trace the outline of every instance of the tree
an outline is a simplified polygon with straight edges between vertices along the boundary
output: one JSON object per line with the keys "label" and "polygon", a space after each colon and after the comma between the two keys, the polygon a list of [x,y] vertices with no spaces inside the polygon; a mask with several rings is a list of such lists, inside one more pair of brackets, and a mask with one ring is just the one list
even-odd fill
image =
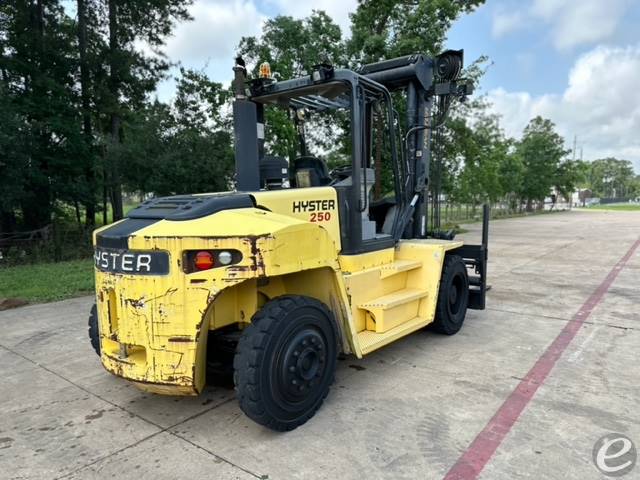
{"label": "tree", "polygon": [[29,168],[29,133],[21,115],[7,91],[7,87],[4,83],[0,83],[0,129],[0,232],[11,232],[16,228],[18,220],[15,213],[20,207],[24,194],[25,182]]}
{"label": "tree", "polygon": [[359,0],[358,8],[351,17],[352,27],[352,35],[348,45],[348,52],[351,62],[363,64],[414,53],[437,54],[442,50],[447,32],[453,22],[462,14],[471,12],[478,6],[483,4],[485,0]]}
{"label": "tree", "polygon": [[141,42],[157,51],[177,21],[188,19],[187,9],[191,0],[147,0],[132,2],[121,0],[76,0],[78,22],[69,17],[59,0],[18,0],[0,3],[0,78],[4,118],[2,141],[4,145],[22,145],[24,149],[4,149],[1,169],[4,174],[0,180],[4,200],[0,202],[3,227],[35,229],[49,224],[55,212],[62,213],[71,205],[75,207],[76,217],[80,219],[80,205],[84,206],[86,214],[85,225],[91,229],[95,219],[97,189],[107,180],[116,219],[122,216],[119,167],[126,124],[134,113],[145,108],[148,97],[170,65],[161,55],[143,55],[135,45]]}
{"label": "tree", "polygon": [[637,194],[637,183],[632,163],[627,160],[621,160],[610,157],[608,158],[594,160],[590,166],[589,179],[594,195],[599,197],[606,198],[618,197],[619,198],[629,198]]}
{"label": "tree", "polygon": [[[310,72],[314,65],[326,62],[339,66],[344,66],[346,62],[344,44],[339,26],[324,12],[314,10],[308,18],[297,19],[287,16],[278,16],[266,21],[260,37],[242,37],[238,50],[252,70],[254,77],[258,74],[259,64],[268,61],[273,72],[283,79],[295,78]],[[291,159],[295,157],[298,145],[297,133],[287,111],[276,107],[267,107],[265,115],[267,146],[272,154],[281,155]],[[335,113],[308,119],[309,142],[325,150],[333,146],[342,129],[336,129],[335,124],[344,124],[344,119]]]}
{"label": "tree", "polygon": [[555,130],[555,125],[549,120],[538,116],[531,120],[524,130],[522,140],[516,144],[516,153],[519,157],[524,167],[523,181],[520,193],[522,198],[527,201],[527,210],[531,212],[534,201],[542,202],[551,193],[551,189],[556,183],[557,173],[561,160],[568,152],[564,147],[564,140]]}
{"label": "tree", "polygon": [[[346,46],[350,67],[415,53],[434,55],[442,51],[447,32],[453,22],[461,15],[472,11],[478,6],[484,3],[484,0],[360,0],[356,12],[351,15],[351,37]],[[431,189],[453,194],[462,193],[453,191],[454,168],[460,159],[450,148],[457,149],[452,143],[444,144],[450,141],[454,129],[435,132]],[[403,130],[407,131],[405,103],[398,101],[400,95],[396,93],[394,101]],[[384,183],[391,184],[391,166],[386,161],[382,166],[382,175]],[[465,138],[461,131],[455,137],[459,139]],[[459,122],[456,126],[464,130],[465,126]],[[479,74],[479,70],[473,70],[473,74]]]}
{"label": "tree", "polygon": [[438,181],[437,176],[442,175],[442,190],[447,196],[449,200],[470,204],[474,207],[484,202],[496,203],[505,193],[509,192],[501,178],[509,152],[511,141],[505,137],[499,126],[499,117],[489,112],[489,105],[485,99],[479,99],[460,106],[442,128],[441,132],[436,134],[438,163],[442,160],[442,168],[438,165],[433,177],[434,181]]}
{"label": "tree", "polygon": [[555,185],[556,189],[569,203],[573,194],[577,189],[579,185],[583,183],[586,179],[586,174],[587,168],[586,162],[579,160],[572,160],[566,159],[559,164],[555,176]]}
{"label": "tree", "polygon": [[[509,211],[514,212],[520,205],[520,193],[523,187],[525,168],[521,157],[510,150],[503,160],[499,167],[499,177],[504,201],[507,203]],[[514,141],[509,141],[510,149]]]}
{"label": "tree", "polygon": [[123,215],[119,158],[119,144],[123,141],[122,132],[122,121],[126,116],[144,103],[146,95],[154,91],[157,83],[171,65],[162,57],[145,55],[135,47],[135,42],[143,42],[153,49],[158,49],[164,44],[164,40],[171,32],[176,22],[190,19],[187,8],[193,0],[146,0],[133,2],[122,0],[106,0],[106,17],[103,22],[108,28],[108,46],[104,54],[108,61],[108,73],[104,90],[106,110],[106,132],[109,137],[108,150],[109,182],[114,219],[120,219]]}
{"label": "tree", "polygon": [[156,101],[135,114],[133,121],[125,123],[123,128],[125,137],[129,139],[118,151],[126,180],[124,184],[128,190],[163,195],[211,192],[229,190],[233,170],[234,158],[228,120],[221,115],[222,107],[227,100],[229,93],[219,83],[211,82],[204,74],[191,70],[181,69],[181,75],[178,79],[176,98],[171,106]]}
{"label": "tree", "polygon": [[238,49],[239,53],[253,69],[253,73],[257,76],[259,64],[263,62],[269,62],[273,72],[277,72],[283,80],[298,77],[310,72],[313,66],[323,62],[328,62],[338,66],[343,66],[345,62],[344,51],[344,44],[339,26],[323,11],[313,10],[309,17],[302,19],[295,19],[289,16],[278,16],[268,20],[264,24],[260,37],[242,37]]}
{"label": "tree", "polygon": [[[6,145],[20,145],[16,153],[6,150],[6,168],[13,173],[0,179],[3,197],[5,190],[14,191],[9,202],[3,202],[5,224],[21,225],[27,229],[36,229],[49,224],[57,201],[77,202],[81,194],[77,179],[82,173],[82,163],[73,160],[82,154],[74,74],[76,66],[73,25],[58,2],[50,2],[24,0],[0,4],[0,70],[2,74],[2,103],[7,109],[8,122],[4,135]],[[16,218],[16,208],[21,212],[20,218]]]}
{"label": "tree", "polygon": [[92,109],[92,65],[95,65],[95,55],[91,53],[95,51],[96,45],[101,43],[100,37],[94,34],[90,35],[96,24],[95,7],[93,0],[77,0],[77,27],[80,95],[81,99],[82,131],[85,144],[85,190],[84,200],[85,212],[85,226],[87,230],[92,230],[95,225],[97,184],[96,179],[97,155],[93,130]]}

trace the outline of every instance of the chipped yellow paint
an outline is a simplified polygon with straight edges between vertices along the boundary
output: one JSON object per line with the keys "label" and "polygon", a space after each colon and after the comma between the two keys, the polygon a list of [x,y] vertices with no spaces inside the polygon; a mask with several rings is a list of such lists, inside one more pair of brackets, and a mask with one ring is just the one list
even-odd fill
{"label": "chipped yellow paint", "polygon": [[[367,315],[376,315],[365,306],[379,297],[408,288],[425,290],[429,295],[415,299],[418,322],[413,307],[395,309],[401,316],[388,321],[387,326],[394,326],[393,338],[400,338],[402,324],[425,325],[432,321],[443,258],[446,250],[460,246],[461,242],[421,240],[400,241],[397,247],[358,255],[340,256],[340,234],[335,190],[328,187],[253,193],[259,208],[235,209],[188,221],[161,220],[136,232],[129,238],[128,247],[133,250],[159,250],[169,252],[170,267],[168,275],[153,276],[107,273],[96,270],[96,293],[103,364],[108,371],[132,381],[139,387],[158,393],[186,395],[200,393],[205,383],[207,332],[233,324],[246,325],[258,309],[269,299],[285,294],[311,295],[323,302],[334,312],[340,331],[342,350],[360,357],[376,348],[376,337],[367,337],[366,349],[360,345],[359,334],[386,335],[367,331]],[[242,260],[235,265],[190,273],[184,273],[181,254],[186,250],[234,249],[242,252]],[[319,200],[318,211],[331,211],[328,221],[310,221],[310,211],[292,212],[293,202]],[[331,205],[334,201],[335,209],[322,209]]]}
{"label": "chipped yellow paint", "polygon": [[[147,276],[106,273],[96,269],[96,295],[102,345],[102,362],[107,370],[143,385],[177,385],[177,393],[198,393],[204,387],[207,333],[212,321],[215,328],[228,324],[215,314],[214,300],[225,290],[237,286],[233,304],[238,316],[233,318],[248,322],[257,308],[257,293],[254,279],[284,275],[317,268],[338,269],[336,246],[326,230],[317,224],[258,209],[237,209],[194,220],[177,222],[162,220],[138,231],[128,239],[131,250],[160,250],[168,252],[170,257],[170,273],[163,276]],[[182,252],[190,249],[234,249],[242,252],[242,260],[235,265],[186,274],[182,268]],[[252,281],[254,288],[239,287],[242,283]]]}

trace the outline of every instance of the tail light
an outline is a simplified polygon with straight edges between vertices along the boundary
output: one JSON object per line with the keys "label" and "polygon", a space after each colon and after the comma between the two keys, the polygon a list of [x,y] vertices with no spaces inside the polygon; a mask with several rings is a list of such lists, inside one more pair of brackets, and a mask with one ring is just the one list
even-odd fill
{"label": "tail light", "polygon": [[196,269],[201,271],[206,270],[213,268],[215,263],[214,258],[212,253],[208,251],[200,251],[195,254],[194,265]]}
{"label": "tail light", "polygon": [[214,268],[224,267],[238,263],[242,260],[242,254],[239,250],[223,249],[218,250],[192,250],[183,252],[183,270],[187,273],[191,273],[201,271],[205,271]]}

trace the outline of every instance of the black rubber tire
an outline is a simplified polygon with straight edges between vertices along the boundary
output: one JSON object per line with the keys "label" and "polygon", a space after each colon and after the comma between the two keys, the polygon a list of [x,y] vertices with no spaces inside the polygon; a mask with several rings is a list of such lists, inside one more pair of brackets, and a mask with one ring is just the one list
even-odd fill
{"label": "black rubber tire", "polygon": [[275,431],[290,431],[308,421],[320,407],[334,380],[337,355],[337,337],[335,320],[329,309],[318,300],[306,296],[286,295],[269,300],[253,317],[251,324],[244,330],[238,343],[234,360],[234,383],[241,410],[254,421]]}
{"label": "black rubber tire", "polygon": [[430,326],[433,330],[446,335],[452,335],[458,332],[462,327],[466,314],[469,297],[469,284],[467,270],[464,261],[460,256],[454,255],[447,255],[444,262],[439,289],[436,311],[435,320]]}
{"label": "black rubber tire", "polygon": [[100,356],[100,350],[99,327],[98,321],[97,308],[95,304],[91,307],[90,315],[88,321],[88,333],[91,345],[98,356]]}

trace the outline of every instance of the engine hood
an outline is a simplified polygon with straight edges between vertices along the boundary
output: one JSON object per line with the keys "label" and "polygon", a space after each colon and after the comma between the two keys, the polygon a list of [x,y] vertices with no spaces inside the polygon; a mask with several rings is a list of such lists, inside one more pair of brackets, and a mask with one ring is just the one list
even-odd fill
{"label": "engine hood", "polygon": [[[169,220],[173,222],[184,222],[210,216],[219,212],[236,209],[251,208],[255,206],[253,198],[248,194],[233,192],[229,193],[196,195],[182,195],[154,198],[144,202],[129,212],[124,220],[105,227],[96,231],[94,245],[109,248],[126,249],[128,245],[128,238],[140,231],[162,220]],[[175,231],[179,233],[180,227],[176,227]]]}

